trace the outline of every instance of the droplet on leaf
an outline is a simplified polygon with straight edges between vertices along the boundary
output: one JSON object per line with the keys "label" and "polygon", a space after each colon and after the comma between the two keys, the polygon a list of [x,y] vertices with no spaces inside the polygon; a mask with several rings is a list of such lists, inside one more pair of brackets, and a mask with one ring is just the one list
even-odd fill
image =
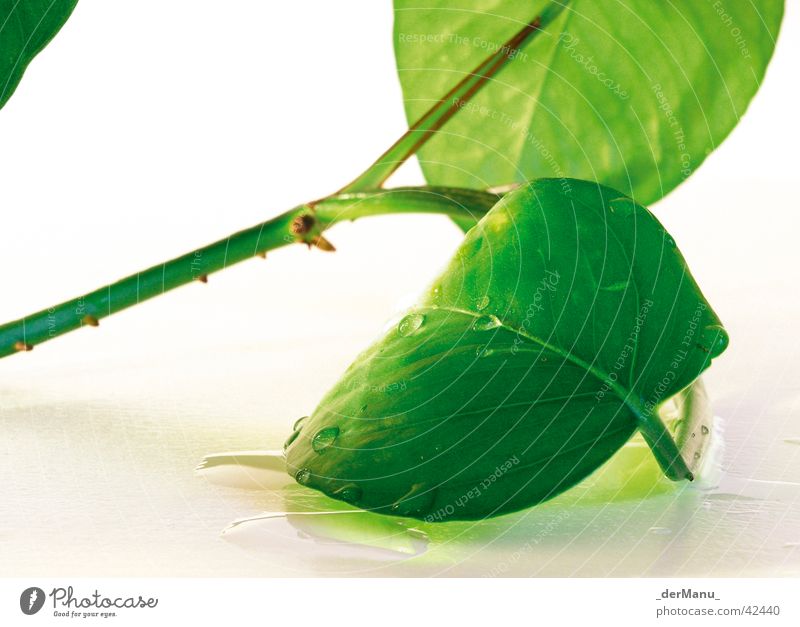
{"label": "droplet on leaf", "polygon": [[473,329],[476,330],[481,331],[494,329],[498,327],[502,324],[496,316],[492,315],[483,315],[476,319],[473,325]]}
{"label": "droplet on leaf", "polygon": [[328,427],[317,432],[312,441],[312,447],[315,452],[320,452],[332,446],[336,440],[340,432],[339,427]]}
{"label": "droplet on leaf", "polygon": [[305,486],[309,484],[311,479],[312,474],[309,469],[305,468],[298,470],[295,476],[295,480],[300,484]]}
{"label": "droplet on leaf", "polygon": [[423,325],[425,321],[425,317],[424,314],[416,313],[408,314],[402,319],[398,325],[398,333],[400,336],[407,337],[417,332]]}

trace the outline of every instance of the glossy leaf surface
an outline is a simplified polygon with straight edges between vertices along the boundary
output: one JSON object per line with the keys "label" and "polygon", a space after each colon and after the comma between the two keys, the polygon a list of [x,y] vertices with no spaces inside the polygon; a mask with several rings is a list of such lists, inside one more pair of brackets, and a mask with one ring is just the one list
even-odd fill
{"label": "glossy leaf surface", "polygon": [[[655,2],[648,0],[618,0],[614,2],[572,0],[554,23],[533,40],[418,153],[426,178],[432,184],[484,188],[543,177],[575,177],[602,182],[626,193],[645,205],[653,203],[689,176],[736,125],[760,85],[774,47],[783,11],[783,0],[743,0]],[[554,3],[543,0],[395,0],[395,52],[408,120],[411,124],[439,97],[522,24]]]}
{"label": "glossy leaf surface", "polygon": [[0,108],[2,108],[14,92],[31,60],[47,45],[67,20],[77,4],[77,0],[0,0]]}
{"label": "glossy leaf surface", "polygon": [[287,444],[288,471],[301,483],[367,509],[430,520],[477,519],[518,510],[556,496],[598,468],[640,428],[668,475],[676,479],[690,477],[654,412],[658,405],[691,383],[727,345],[727,335],[696,285],[671,237],[647,210],[612,189],[583,181],[544,179],[505,196],[467,235],[454,260],[415,307],[357,360]]}

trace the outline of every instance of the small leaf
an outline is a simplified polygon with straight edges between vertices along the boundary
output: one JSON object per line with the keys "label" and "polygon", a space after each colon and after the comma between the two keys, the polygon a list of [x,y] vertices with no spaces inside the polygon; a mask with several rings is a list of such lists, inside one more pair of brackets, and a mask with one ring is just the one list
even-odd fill
{"label": "small leaf", "polygon": [[49,43],[69,17],[77,3],[77,0],[0,0],[0,109],[4,106],[15,90],[30,61]]}
{"label": "small leaf", "polygon": [[627,193],[647,206],[660,198],[693,173],[739,121],[761,83],[773,51],[783,12],[783,0],[679,0],[673,3],[648,0],[595,1],[497,0],[395,0],[395,52],[408,121],[412,123],[436,100],[531,17],[553,5],[567,4],[560,16],[539,34],[418,153],[427,181],[432,184],[481,188],[544,177],[575,177],[598,181]]}
{"label": "small leaf", "polygon": [[[692,278],[671,237],[647,210],[606,187],[582,181],[546,179],[535,182],[505,196],[469,233],[449,266],[424,297],[388,334],[360,356],[310,417],[301,435],[287,448],[289,473],[303,471],[306,484],[338,499],[342,487],[360,487],[356,506],[428,520],[477,519],[526,508],[559,494],[597,469],[640,428],[668,475],[675,479],[691,476],[655,412],[658,405],[690,384],[727,345],[727,336]],[[336,429],[336,439],[322,451],[314,445],[314,435]]]}

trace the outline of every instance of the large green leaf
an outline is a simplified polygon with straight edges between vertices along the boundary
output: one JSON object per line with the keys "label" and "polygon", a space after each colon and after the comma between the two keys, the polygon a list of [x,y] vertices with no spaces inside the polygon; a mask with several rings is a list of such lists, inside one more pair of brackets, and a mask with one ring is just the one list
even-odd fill
{"label": "large green leaf", "polygon": [[690,274],[671,237],[646,209],[610,188],[582,181],[542,179],[505,196],[469,233],[448,268],[415,307],[377,343],[360,356],[287,445],[287,467],[299,482],[368,509],[431,520],[484,518],[533,505],[566,490],[602,464],[639,428],[670,478],[691,478],[691,473],[654,411],[661,403],[690,384],[727,345],[727,336]]}
{"label": "large green leaf", "polygon": [[77,4],[77,0],[0,0],[0,108],[2,108],[15,90],[31,60],[46,46],[66,21]]}
{"label": "large green leaf", "polygon": [[[572,0],[557,20],[535,38],[418,153],[427,180],[432,184],[483,188],[549,176],[585,178],[618,188],[644,204],[655,202],[690,175],[733,129],[759,86],[773,51],[783,11],[783,0],[676,0],[668,3],[650,0]],[[395,0],[395,52],[410,124],[492,50],[550,3],[544,0]]]}

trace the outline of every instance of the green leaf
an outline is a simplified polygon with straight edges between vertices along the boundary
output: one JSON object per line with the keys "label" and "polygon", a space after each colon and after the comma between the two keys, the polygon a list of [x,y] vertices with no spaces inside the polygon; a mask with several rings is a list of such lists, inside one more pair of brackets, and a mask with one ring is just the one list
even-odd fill
{"label": "green leaf", "polygon": [[[620,0],[613,2],[575,0],[478,94],[418,153],[426,179],[431,184],[484,188],[542,177],[575,177],[598,181],[627,193],[643,204],[652,204],[688,177],[738,122],[759,87],[772,54],[783,13],[783,0],[679,0],[671,3],[648,0]],[[479,61],[534,15],[554,3],[543,0],[395,0],[395,51],[408,119],[411,123]]]}
{"label": "green leaf", "polygon": [[52,39],[69,17],[77,3],[77,0],[0,0],[0,109],[4,106],[18,85],[29,63]]}
{"label": "green leaf", "polygon": [[639,429],[672,479],[693,477],[656,413],[657,406],[689,385],[727,345],[727,335],[692,278],[672,238],[646,209],[610,188],[583,181],[542,179],[505,196],[470,232],[447,269],[413,309],[379,341],[359,357],[287,444],[287,466],[298,482],[367,509],[430,520],[484,518],[528,507],[561,493],[600,466]]}

